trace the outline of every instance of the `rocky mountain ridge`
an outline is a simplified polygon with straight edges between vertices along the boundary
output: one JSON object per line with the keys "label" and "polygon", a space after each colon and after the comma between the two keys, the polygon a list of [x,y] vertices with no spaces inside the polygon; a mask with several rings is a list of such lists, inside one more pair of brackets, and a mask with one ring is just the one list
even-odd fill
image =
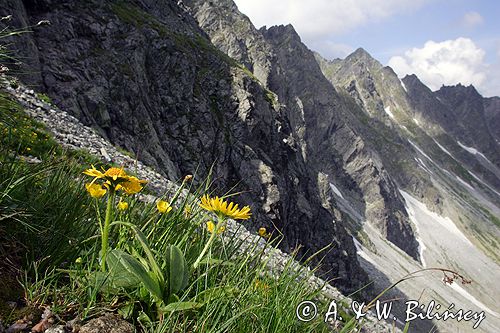
{"label": "rocky mountain ridge", "polygon": [[[154,1],[128,2],[32,2],[10,1],[2,6],[1,13],[16,13],[12,25],[48,20],[53,24],[43,29],[35,28],[32,34],[14,42],[14,48],[19,58],[37,58],[39,62],[25,61],[25,70],[37,74],[20,78],[47,93],[56,104],[95,129],[114,144],[120,145],[173,180],[197,170],[203,177],[212,167],[216,190],[223,193],[231,188],[244,193],[241,197],[245,204],[251,204],[254,212],[255,229],[264,226],[284,235],[283,248],[288,251],[301,245],[301,255],[314,253],[328,245],[333,245],[324,262],[325,271],[345,290],[356,290],[367,282],[366,274],[361,270],[356,259],[354,243],[341,222],[333,223],[341,218],[324,208],[318,193],[316,177],[312,178],[300,151],[294,142],[289,122],[269,91],[246,70],[214,47],[183,8],[172,2],[158,3]],[[37,45],[36,56],[26,45]]]}
{"label": "rocky mountain ridge", "polygon": [[[187,1],[186,5],[191,8],[201,27],[209,34],[211,39],[220,50],[234,56],[243,63],[253,59],[256,67],[269,69],[265,76],[266,87],[277,95],[278,101],[284,108],[290,122],[294,142],[298,143],[303,157],[312,171],[312,178],[321,179],[324,205],[336,209],[335,197],[328,184],[337,179],[349,185],[350,195],[357,204],[354,210],[362,213],[363,217],[350,216],[358,225],[364,218],[374,224],[386,237],[413,257],[418,258],[417,245],[400,197],[392,180],[383,168],[380,157],[376,151],[368,148],[360,133],[357,129],[359,122],[346,108],[342,96],[338,95],[323,75],[312,53],[301,41],[299,36],[291,25],[267,28],[255,29],[247,17],[240,13],[236,7],[225,0],[208,2],[200,1]],[[244,42],[235,43],[236,35]],[[252,58],[245,58],[249,53]]]}
{"label": "rocky mountain ridge", "polygon": [[[496,161],[499,155],[499,143],[494,141],[491,126],[485,123],[486,117],[494,121],[495,107],[492,99],[484,99],[471,87],[444,87],[434,93],[413,74],[400,80],[391,68],[383,66],[361,48],[342,60],[328,61],[316,54],[316,58],[324,74],[338,91],[343,93],[360,108],[367,125],[364,130],[365,135],[372,138],[373,146],[383,157],[384,165],[395,180],[405,200],[406,209],[416,229],[422,267],[445,263],[477,277],[478,286],[474,287],[468,297],[478,304],[476,299],[491,300],[485,286],[494,285],[489,276],[478,272],[479,266],[488,261],[484,256],[484,252],[493,260],[482,269],[498,269],[497,245],[500,236],[498,228],[499,203],[498,181],[500,180]],[[390,250],[376,237],[371,237],[375,249],[363,248],[360,256],[369,262],[361,265],[370,272],[370,266],[374,265],[388,276],[393,276],[396,271],[388,262],[404,262],[389,254]],[[428,231],[434,230],[437,234],[441,227],[440,222],[447,226],[443,231],[446,237],[435,236]],[[452,298],[447,290],[440,290],[435,297]],[[408,285],[401,289],[408,295],[418,292]],[[472,255],[471,243],[483,251]],[[489,101],[491,106],[488,114],[485,108]],[[490,309],[494,320],[498,315]],[[434,291],[440,287],[433,284]],[[469,128],[459,130],[462,125]],[[369,275],[376,280],[375,273]]]}
{"label": "rocky mountain ridge", "polygon": [[[178,185],[144,164],[122,152],[90,128],[82,124],[79,120],[56,107],[41,100],[34,90],[18,84],[16,88],[10,86],[10,79],[0,74],[0,91],[5,91],[23,106],[25,112],[31,117],[43,123],[56,140],[63,148],[71,150],[83,150],[107,163],[112,162],[134,170],[141,179],[148,179],[147,187],[152,194],[143,194],[140,199],[149,202],[153,202],[166,193],[177,193]],[[303,267],[289,255],[272,246],[268,246],[263,238],[255,234],[250,233],[244,225],[229,219],[226,232],[222,235],[228,242],[235,238],[241,242],[240,252],[244,253],[256,247],[265,251],[262,259],[270,273],[276,276],[283,272],[286,265],[292,265],[298,272]],[[332,286],[322,279],[304,271],[301,276],[306,277],[310,288],[323,288],[318,298],[327,302],[337,300],[344,311],[350,311],[349,305],[354,301],[350,298],[345,296]],[[384,321],[378,321],[371,310],[367,314],[365,323],[363,327],[363,332],[387,332],[392,331],[392,327]],[[181,195],[185,197],[189,195],[188,191],[184,190]],[[32,163],[41,162],[33,158]],[[397,328],[395,332],[401,332]]]}
{"label": "rocky mountain ridge", "polygon": [[[500,214],[498,133],[499,105],[498,98],[483,99],[470,87],[446,87],[433,93],[413,75],[400,80],[391,68],[383,66],[361,48],[343,60],[327,61],[307,48],[291,25],[256,29],[231,0],[164,2],[149,1],[57,2],[46,0],[28,1],[10,0],[0,6],[0,14],[16,13],[13,26],[35,25],[40,19],[52,22],[50,27],[35,27],[34,32],[14,41],[15,55],[25,60],[20,69],[30,73],[20,78],[45,92],[60,106],[115,144],[135,153],[138,158],[173,180],[198,169],[202,176],[213,167],[217,189],[224,192],[236,185],[255,212],[253,230],[262,225],[283,235],[282,249],[286,251],[301,247],[300,255],[309,255],[333,243],[323,262],[324,271],[342,291],[351,291],[366,284],[369,279],[381,278],[378,288],[386,288],[388,281],[432,262],[459,267],[479,275],[478,280],[490,287],[492,280],[459,262],[459,257],[448,258],[436,253],[438,240],[423,239],[422,221],[416,220],[421,204],[428,207],[434,214],[449,217],[490,259],[474,252],[486,266],[498,264],[499,231],[494,218]],[[482,287],[470,292],[491,307],[494,303]],[[446,289],[439,294],[452,298]]]}

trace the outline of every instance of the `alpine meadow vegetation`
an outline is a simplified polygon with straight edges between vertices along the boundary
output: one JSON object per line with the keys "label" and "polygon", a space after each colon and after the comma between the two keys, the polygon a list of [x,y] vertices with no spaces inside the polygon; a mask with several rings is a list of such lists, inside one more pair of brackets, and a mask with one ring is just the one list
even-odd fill
{"label": "alpine meadow vegetation", "polygon": [[[68,321],[78,316],[82,320],[95,317],[106,312],[117,312],[145,332],[284,332],[310,332],[327,331],[327,326],[320,320],[302,325],[295,317],[295,306],[303,299],[315,298],[319,291],[306,287],[305,277],[290,266],[277,276],[271,275],[261,258],[265,251],[254,244],[255,251],[238,251],[242,241],[227,232],[224,227],[228,218],[250,219],[250,207],[241,207],[223,197],[211,197],[206,179],[195,189],[192,176],[185,177],[174,193],[167,193],[153,201],[147,201],[143,191],[148,184],[120,166],[105,165],[81,153],[64,149],[56,143],[40,124],[28,117],[14,100],[3,93],[0,100],[2,134],[0,156],[1,256],[10,258],[8,243],[20,249],[18,271],[22,292],[18,295],[34,311],[48,307],[62,319]],[[15,321],[22,314],[1,313],[4,324]],[[32,141],[33,132],[40,133]]]}
{"label": "alpine meadow vegetation", "polygon": [[[73,320],[85,321],[108,312],[114,312],[133,323],[138,330],[149,332],[325,332],[329,329],[320,319],[303,324],[295,318],[295,307],[302,299],[315,299],[321,290],[306,286],[307,276],[313,274],[304,268],[298,271],[289,263],[280,274],[270,273],[262,257],[277,244],[270,242],[263,248],[256,243],[251,245],[252,251],[239,250],[245,241],[225,229],[228,219],[247,220],[251,218],[251,209],[228,200],[229,196],[212,196],[209,179],[195,181],[196,177],[187,174],[173,193],[164,193],[153,201],[147,193],[147,179],[140,179],[122,166],[105,164],[85,151],[67,149],[60,146],[42,124],[32,119],[15,99],[0,89],[0,247],[2,282],[5,286],[0,289],[0,303],[19,300],[23,306],[12,309],[0,305],[0,319],[6,327],[30,313],[39,315],[46,308],[63,323]],[[4,53],[1,60],[9,58]]]}

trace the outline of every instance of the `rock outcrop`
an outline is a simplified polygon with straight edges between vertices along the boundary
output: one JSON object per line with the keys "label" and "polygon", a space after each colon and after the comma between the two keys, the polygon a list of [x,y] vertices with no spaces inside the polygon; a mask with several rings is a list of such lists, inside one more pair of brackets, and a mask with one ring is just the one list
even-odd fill
{"label": "rock outcrop", "polygon": [[[44,124],[53,137],[63,148],[71,150],[82,150],[105,162],[112,162],[134,170],[139,178],[148,180],[147,188],[154,194],[144,194],[140,196],[140,200],[153,201],[167,193],[175,193],[180,189],[177,185],[149,167],[131,157],[100,136],[92,129],[82,124],[79,120],[56,107],[41,100],[34,91],[18,84],[16,88],[11,87],[8,79],[0,74],[0,91],[6,91],[21,105],[29,116]],[[258,249],[263,251],[262,261],[266,266],[270,274],[276,276],[283,273],[284,269],[291,269],[299,273],[310,288],[321,289],[319,299],[327,303],[336,300],[343,310],[349,312],[353,299],[347,297],[324,280],[312,274],[310,270],[306,269],[291,256],[270,245],[261,237],[248,231],[245,225],[230,219],[223,235],[229,243],[237,238],[240,245],[239,253]],[[365,318],[366,320],[362,328],[362,332],[386,332],[394,330],[389,323],[377,320],[375,315],[371,310]],[[111,314],[103,316],[90,321],[80,328],[83,330],[90,330],[96,328],[106,330],[105,326],[115,325],[118,319]],[[54,326],[45,331],[55,333],[68,331],[69,325],[74,330],[80,324],[78,320],[66,322],[66,330],[64,325]],[[125,329],[130,326],[121,319],[118,324]],[[180,195],[185,196],[190,195],[185,189]],[[395,332],[399,332],[399,328],[395,328]]]}
{"label": "rock outcrop", "polygon": [[244,68],[214,46],[182,5],[169,1],[159,3],[155,1],[126,2],[100,1],[75,2],[71,1],[12,1],[2,5],[1,14],[14,14],[13,26],[34,25],[41,20],[50,20],[51,26],[33,27],[33,33],[23,36],[23,40],[12,40],[18,59],[32,59],[24,61],[20,71],[31,73],[20,77],[23,81],[48,94],[57,105],[94,129],[114,144],[134,153],[139,159],[174,180],[196,171],[203,177],[213,170],[212,175],[217,192],[223,193],[230,189],[242,191],[242,202],[253,206],[255,227],[264,226],[271,230],[277,228],[284,235],[283,248],[289,251],[301,245],[300,255],[310,255],[329,245],[333,245],[323,261],[323,268],[341,289],[354,290],[366,284],[367,278],[358,263],[352,238],[345,229],[342,221],[324,207],[318,193],[317,179],[302,155],[300,147],[294,140],[291,123],[284,109],[275,101],[275,96]]}
{"label": "rock outcrop", "polygon": [[[260,68],[254,73],[270,91],[275,93],[279,103],[283,106],[290,123],[292,134],[291,140],[297,144],[311,174],[310,178],[318,178],[318,174],[326,174],[330,183],[342,183],[355,210],[363,213],[361,218],[350,216],[359,223],[365,220],[375,225],[383,235],[414,258],[418,258],[417,244],[400,196],[393,181],[384,168],[379,154],[368,146],[360,131],[360,122],[352,113],[344,99],[324,76],[315,59],[314,54],[301,41],[292,25],[255,29],[247,17],[240,13],[232,1],[221,0],[208,2],[202,1],[186,1],[201,26],[209,35],[212,41],[220,50],[229,54],[242,63],[250,63],[248,69]],[[329,196],[334,197],[331,191]]]}

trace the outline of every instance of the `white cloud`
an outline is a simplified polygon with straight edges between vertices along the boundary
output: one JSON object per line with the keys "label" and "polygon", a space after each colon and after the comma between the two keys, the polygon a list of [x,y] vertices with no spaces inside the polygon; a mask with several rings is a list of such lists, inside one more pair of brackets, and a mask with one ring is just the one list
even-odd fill
{"label": "white cloud", "polygon": [[291,23],[302,37],[309,41],[326,36],[339,34],[370,22],[378,21],[399,12],[413,10],[429,0],[352,0],[348,1],[332,0],[276,0],[272,1],[266,0],[234,0],[241,12],[249,16],[256,27]]}
{"label": "white cloud", "polygon": [[466,85],[473,84],[477,89],[485,88],[488,67],[484,62],[485,51],[475,45],[471,39],[461,37],[454,40],[448,40],[441,42],[428,41],[422,48],[414,48],[405,52],[403,56],[395,56],[390,59],[388,65],[392,67],[399,76],[404,76],[407,74],[416,74],[422,82],[423,82],[433,90],[437,90],[443,85],[453,85],[460,83]]}
{"label": "white cloud", "polygon": [[484,21],[483,17],[477,12],[471,11],[472,12],[467,12],[463,17],[461,21],[461,23],[464,27],[468,28],[472,28],[482,24]]}

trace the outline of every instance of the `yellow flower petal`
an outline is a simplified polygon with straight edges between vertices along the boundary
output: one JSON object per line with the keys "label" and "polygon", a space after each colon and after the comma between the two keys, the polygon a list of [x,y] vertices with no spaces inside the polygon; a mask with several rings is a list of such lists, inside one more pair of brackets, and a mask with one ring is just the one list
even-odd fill
{"label": "yellow flower petal", "polygon": [[121,201],[117,204],[117,208],[122,211],[125,211],[128,207],[129,206],[127,202]]}
{"label": "yellow flower petal", "polygon": [[90,169],[86,169],[83,173],[89,176],[97,178],[104,178],[104,174],[98,170],[97,170],[92,164]]}
{"label": "yellow flower petal", "polygon": [[133,176],[128,176],[128,180],[125,181],[118,185],[128,194],[131,195],[139,192],[143,189],[142,185],[145,181],[140,180],[137,178]]}
{"label": "yellow flower petal", "polygon": [[207,195],[204,195],[201,199],[200,207],[208,211],[214,212],[217,215],[235,219],[248,219],[251,215],[249,206],[245,206],[243,209],[238,209],[238,204],[230,203],[216,196],[215,198],[211,198]]}
{"label": "yellow flower petal", "polygon": [[167,201],[165,201],[161,200],[157,202],[157,208],[160,213],[167,213],[171,211],[173,209]]}
{"label": "yellow flower petal", "polygon": [[106,189],[101,186],[101,185],[94,183],[89,183],[85,184],[86,189],[93,198],[98,198],[98,199],[102,197],[106,194]]}
{"label": "yellow flower petal", "polygon": [[[207,230],[209,233],[213,233],[215,229],[216,224],[212,221],[208,221],[206,224],[207,228]],[[218,227],[217,234],[220,234],[225,231],[225,226]]]}
{"label": "yellow flower petal", "polygon": [[120,183],[124,181],[127,181],[129,177],[123,169],[123,168],[110,167],[109,169],[104,172],[104,176],[106,179],[115,183]]}
{"label": "yellow flower petal", "polygon": [[206,223],[207,229],[210,233],[214,233],[213,232],[215,228],[215,224],[211,221],[209,221]]}

